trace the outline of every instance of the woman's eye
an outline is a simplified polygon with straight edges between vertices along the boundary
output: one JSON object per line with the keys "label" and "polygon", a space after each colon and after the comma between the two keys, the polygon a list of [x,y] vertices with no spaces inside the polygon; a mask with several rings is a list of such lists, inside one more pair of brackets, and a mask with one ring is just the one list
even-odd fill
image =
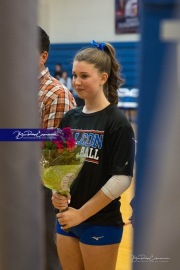
{"label": "woman's eye", "polygon": [[88,78],[88,75],[82,75],[82,79],[84,79]]}
{"label": "woman's eye", "polygon": [[72,74],[73,79],[79,79],[77,78],[82,79],[87,79],[89,76],[85,74],[80,75],[79,78],[76,74]]}

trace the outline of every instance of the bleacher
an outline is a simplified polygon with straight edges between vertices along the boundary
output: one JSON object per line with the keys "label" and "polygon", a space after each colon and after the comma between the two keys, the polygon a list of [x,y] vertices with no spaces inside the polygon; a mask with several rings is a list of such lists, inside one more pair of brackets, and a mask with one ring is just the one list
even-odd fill
{"label": "bleacher", "polygon": [[[116,51],[116,56],[122,66],[122,70],[121,73],[124,79],[125,79],[125,83],[122,87],[130,90],[138,88],[138,50],[139,42],[115,42],[111,43],[114,47]],[[67,71],[69,76],[71,77],[72,71],[72,65],[73,59],[78,50],[85,47],[89,47],[89,43],[60,43],[58,44],[51,44],[47,65],[52,75],[54,74],[55,65],[59,62],[62,66],[63,70]],[[119,107],[124,110],[129,110],[132,106],[127,107],[123,105],[122,90],[119,95]],[[130,92],[131,102],[133,97]],[[136,105],[133,109],[137,109]],[[136,103],[137,101],[137,94],[136,96]],[[126,96],[126,102],[128,97]]]}

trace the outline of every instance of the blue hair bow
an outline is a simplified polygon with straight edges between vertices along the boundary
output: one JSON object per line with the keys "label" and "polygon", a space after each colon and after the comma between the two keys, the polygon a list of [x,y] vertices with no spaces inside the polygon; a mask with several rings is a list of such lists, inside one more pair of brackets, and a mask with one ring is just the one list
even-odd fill
{"label": "blue hair bow", "polygon": [[104,49],[106,45],[105,43],[98,43],[94,40],[92,40],[91,44],[95,47],[101,50],[102,51],[104,51]]}

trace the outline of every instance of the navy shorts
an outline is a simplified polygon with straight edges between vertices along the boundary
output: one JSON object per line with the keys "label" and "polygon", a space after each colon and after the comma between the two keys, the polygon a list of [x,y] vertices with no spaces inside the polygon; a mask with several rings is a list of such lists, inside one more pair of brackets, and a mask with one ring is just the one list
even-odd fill
{"label": "navy shorts", "polygon": [[98,246],[105,245],[118,244],[121,242],[123,231],[123,227],[113,226],[104,226],[94,225],[90,223],[84,222],[78,225],[71,228],[69,232],[64,231],[58,221],[56,223],[56,230],[57,234],[59,234],[63,235],[77,238],[82,243],[89,245],[94,245]]}

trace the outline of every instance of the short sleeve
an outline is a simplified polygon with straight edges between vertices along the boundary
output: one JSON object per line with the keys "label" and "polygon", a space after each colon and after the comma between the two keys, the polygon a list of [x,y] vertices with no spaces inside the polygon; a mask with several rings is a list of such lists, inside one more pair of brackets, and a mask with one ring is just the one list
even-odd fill
{"label": "short sleeve", "polygon": [[108,152],[110,153],[107,158],[108,158],[109,174],[112,175],[126,175],[133,176],[134,157],[135,153],[135,144],[134,133],[132,128],[130,124],[120,126],[115,129],[112,131],[108,132]]}

